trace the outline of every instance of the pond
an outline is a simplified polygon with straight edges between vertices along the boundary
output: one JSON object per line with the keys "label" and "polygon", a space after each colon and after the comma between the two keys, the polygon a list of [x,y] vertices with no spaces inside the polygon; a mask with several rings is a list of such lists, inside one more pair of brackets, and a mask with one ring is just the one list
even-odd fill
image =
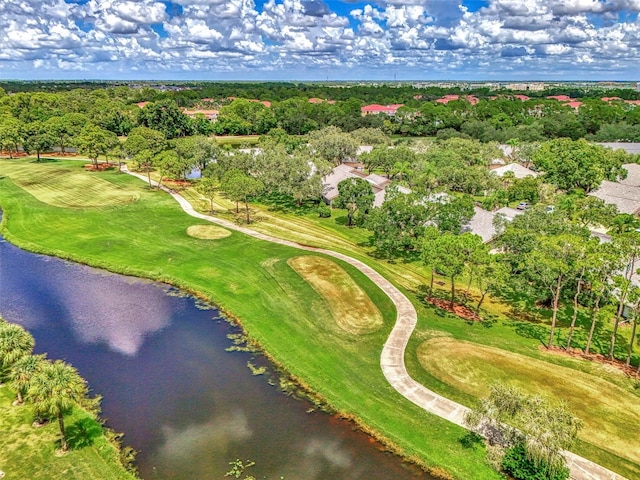
{"label": "pond", "polygon": [[125,433],[124,443],[138,450],[137,464],[143,479],[222,479],[234,459],[251,460],[257,464],[246,472],[260,479],[389,479],[430,478],[380,449],[378,444],[346,422],[329,415],[313,411],[310,404],[286,395],[270,384],[275,375],[253,375],[246,363],[264,364],[263,358],[254,359],[250,353],[226,351],[233,343],[226,337],[235,330],[218,313],[162,284],[122,276],[21,250],[0,238],[0,313],[6,320],[21,324],[35,336],[37,353],[46,352],[51,359],[63,359],[74,365],[88,382],[93,393],[103,395],[102,414],[110,428]]}

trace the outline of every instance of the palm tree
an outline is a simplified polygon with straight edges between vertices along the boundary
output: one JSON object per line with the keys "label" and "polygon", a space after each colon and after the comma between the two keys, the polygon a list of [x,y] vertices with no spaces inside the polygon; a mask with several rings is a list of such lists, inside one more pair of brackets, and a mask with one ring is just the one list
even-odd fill
{"label": "palm tree", "polygon": [[57,417],[60,430],[62,451],[67,451],[69,447],[65,435],[64,416],[88,397],[88,389],[85,381],[80,376],[75,368],[60,360],[53,362],[46,362],[32,377],[28,391],[27,397],[34,403],[36,414]]}
{"label": "palm tree", "polygon": [[17,360],[26,355],[30,355],[33,350],[35,342],[33,338],[23,327],[0,320],[0,383],[6,375],[7,371]]}
{"label": "palm tree", "polygon": [[23,398],[30,386],[33,377],[39,369],[43,367],[45,363],[46,355],[42,354],[43,355],[26,355],[17,360],[12,366],[8,376],[17,393],[17,403],[22,404],[24,399]]}

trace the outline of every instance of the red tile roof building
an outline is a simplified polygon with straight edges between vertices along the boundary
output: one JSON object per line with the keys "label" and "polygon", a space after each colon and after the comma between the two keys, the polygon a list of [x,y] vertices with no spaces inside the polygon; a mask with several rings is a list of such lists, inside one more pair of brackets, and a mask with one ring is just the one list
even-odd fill
{"label": "red tile roof building", "polygon": [[368,106],[361,107],[361,111],[362,115],[377,114],[385,114],[390,116],[394,116],[399,108],[403,106],[403,104],[394,104],[385,106],[377,104],[367,105]]}
{"label": "red tile roof building", "polygon": [[573,100],[566,103],[563,103],[563,106],[567,106],[572,108],[577,109],[581,106],[583,105],[583,103],[579,101]]}
{"label": "red tile roof building", "polygon": [[460,95],[450,94],[442,97],[442,98],[435,100],[435,102],[440,103],[446,105],[451,101],[460,100],[464,100],[468,101],[471,105],[475,105],[479,102],[478,98],[472,95],[469,95],[465,97],[461,97]]}
{"label": "red tile roof building", "polygon": [[554,96],[548,96],[545,98],[550,99],[554,99],[558,101],[567,102],[573,101],[572,100],[569,96],[565,95],[556,95]]}
{"label": "red tile roof building", "polygon": [[197,114],[203,115],[210,120],[213,121],[217,120],[218,114],[219,116],[219,111],[217,110],[188,110],[184,109],[183,113],[191,118],[194,118]]}

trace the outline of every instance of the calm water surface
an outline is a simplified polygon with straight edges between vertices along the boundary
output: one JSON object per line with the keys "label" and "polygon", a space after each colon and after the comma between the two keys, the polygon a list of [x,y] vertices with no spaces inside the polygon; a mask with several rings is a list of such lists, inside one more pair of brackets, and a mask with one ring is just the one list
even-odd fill
{"label": "calm water surface", "polygon": [[390,479],[429,478],[404,467],[397,458],[383,452],[363,434],[353,431],[350,424],[321,413],[306,413],[310,405],[282,394],[262,376],[253,376],[247,366],[252,357],[245,353],[224,351],[231,344],[226,335],[232,331],[215,310],[202,310],[194,299],[178,296],[169,288],[159,284],[107,273],[53,258],[27,253],[0,239],[0,315],[27,328],[35,336],[37,353],[47,352],[51,359],[63,359],[73,364],[89,382],[92,392],[103,396],[103,415],[109,427],[125,433],[124,442],[139,451],[137,461],[141,475],[144,479],[223,479],[229,462],[237,458],[254,460],[257,465],[247,471],[258,478],[279,479]]}

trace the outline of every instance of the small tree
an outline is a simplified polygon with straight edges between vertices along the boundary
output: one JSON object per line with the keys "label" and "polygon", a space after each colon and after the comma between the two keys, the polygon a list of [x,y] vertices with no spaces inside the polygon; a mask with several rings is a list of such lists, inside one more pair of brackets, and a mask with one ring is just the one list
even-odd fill
{"label": "small tree", "polygon": [[105,155],[119,143],[118,139],[112,132],[105,130],[95,125],[89,124],[82,129],[79,135],[75,138],[74,143],[80,153],[89,157],[94,165],[97,166],[99,155]]}
{"label": "small tree", "polygon": [[369,211],[373,206],[375,196],[371,185],[365,180],[361,178],[349,178],[341,181],[338,185],[339,196],[334,202],[334,207],[346,209],[348,219],[347,226],[353,226],[356,221],[364,219]]}
{"label": "small tree", "polygon": [[17,403],[22,405],[24,395],[26,394],[31,384],[32,379],[39,369],[42,368],[45,362],[46,355],[25,355],[16,361],[12,366],[9,373],[9,377],[12,387],[16,390],[17,396]]}
{"label": "small tree", "polygon": [[32,376],[27,396],[34,406],[37,415],[57,417],[60,433],[61,449],[66,452],[69,447],[65,434],[64,415],[70,413],[73,408],[80,405],[87,400],[88,392],[86,383],[80,376],[75,368],[61,361],[47,362]]}
{"label": "small tree", "polygon": [[[490,444],[506,449],[521,449],[524,453],[521,458],[510,451],[503,460],[512,475],[523,467],[522,462],[531,462],[535,471],[543,474],[540,478],[557,478],[564,479],[568,478],[568,469],[562,452],[572,446],[583,423],[569,411],[564,404],[555,405],[538,396],[529,396],[514,388],[497,384],[490,387],[490,394],[477,409],[472,410],[465,416],[465,423],[473,430],[485,436]],[[521,480],[533,478],[522,475],[514,478]]]}
{"label": "small tree", "polygon": [[37,121],[30,123],[25,126],[23,138],[24,138],[23,144],[23,148],[28,154],[36,153],[38,162],[40,162],[40,157],[42,153],[48,151],[53,145],[55,141],[54,137],[48,132],[43,122]]}
{"label": "small tree", "polygon": [[248,202],[248,198],[258,195],[264,191],[264,184],[258,180],[251,177],[235,169],[231,169],[226,173],[221,182],[221,188],[232,200],[236,202],[236,213],[238,213],[238,202],[243,201],[245,205],[247,223],[250,223],[250,214]]}
{"label": "small tree", "polygon": [[214,178],[210,177],[203,177],[197,184],[195,188],[197,192],[204,196],[209,200],[210,204],[210,211],[212,214],[214,210],[213,201],[217,192],[219,188],[218,182]]}
{"label": "small tree", "polygon": [[20,358],[30,355],[34,348],[35,342],[31,334],[18,324],[12,324],[0,319],[0,382],[6,377],[10,369]]}

